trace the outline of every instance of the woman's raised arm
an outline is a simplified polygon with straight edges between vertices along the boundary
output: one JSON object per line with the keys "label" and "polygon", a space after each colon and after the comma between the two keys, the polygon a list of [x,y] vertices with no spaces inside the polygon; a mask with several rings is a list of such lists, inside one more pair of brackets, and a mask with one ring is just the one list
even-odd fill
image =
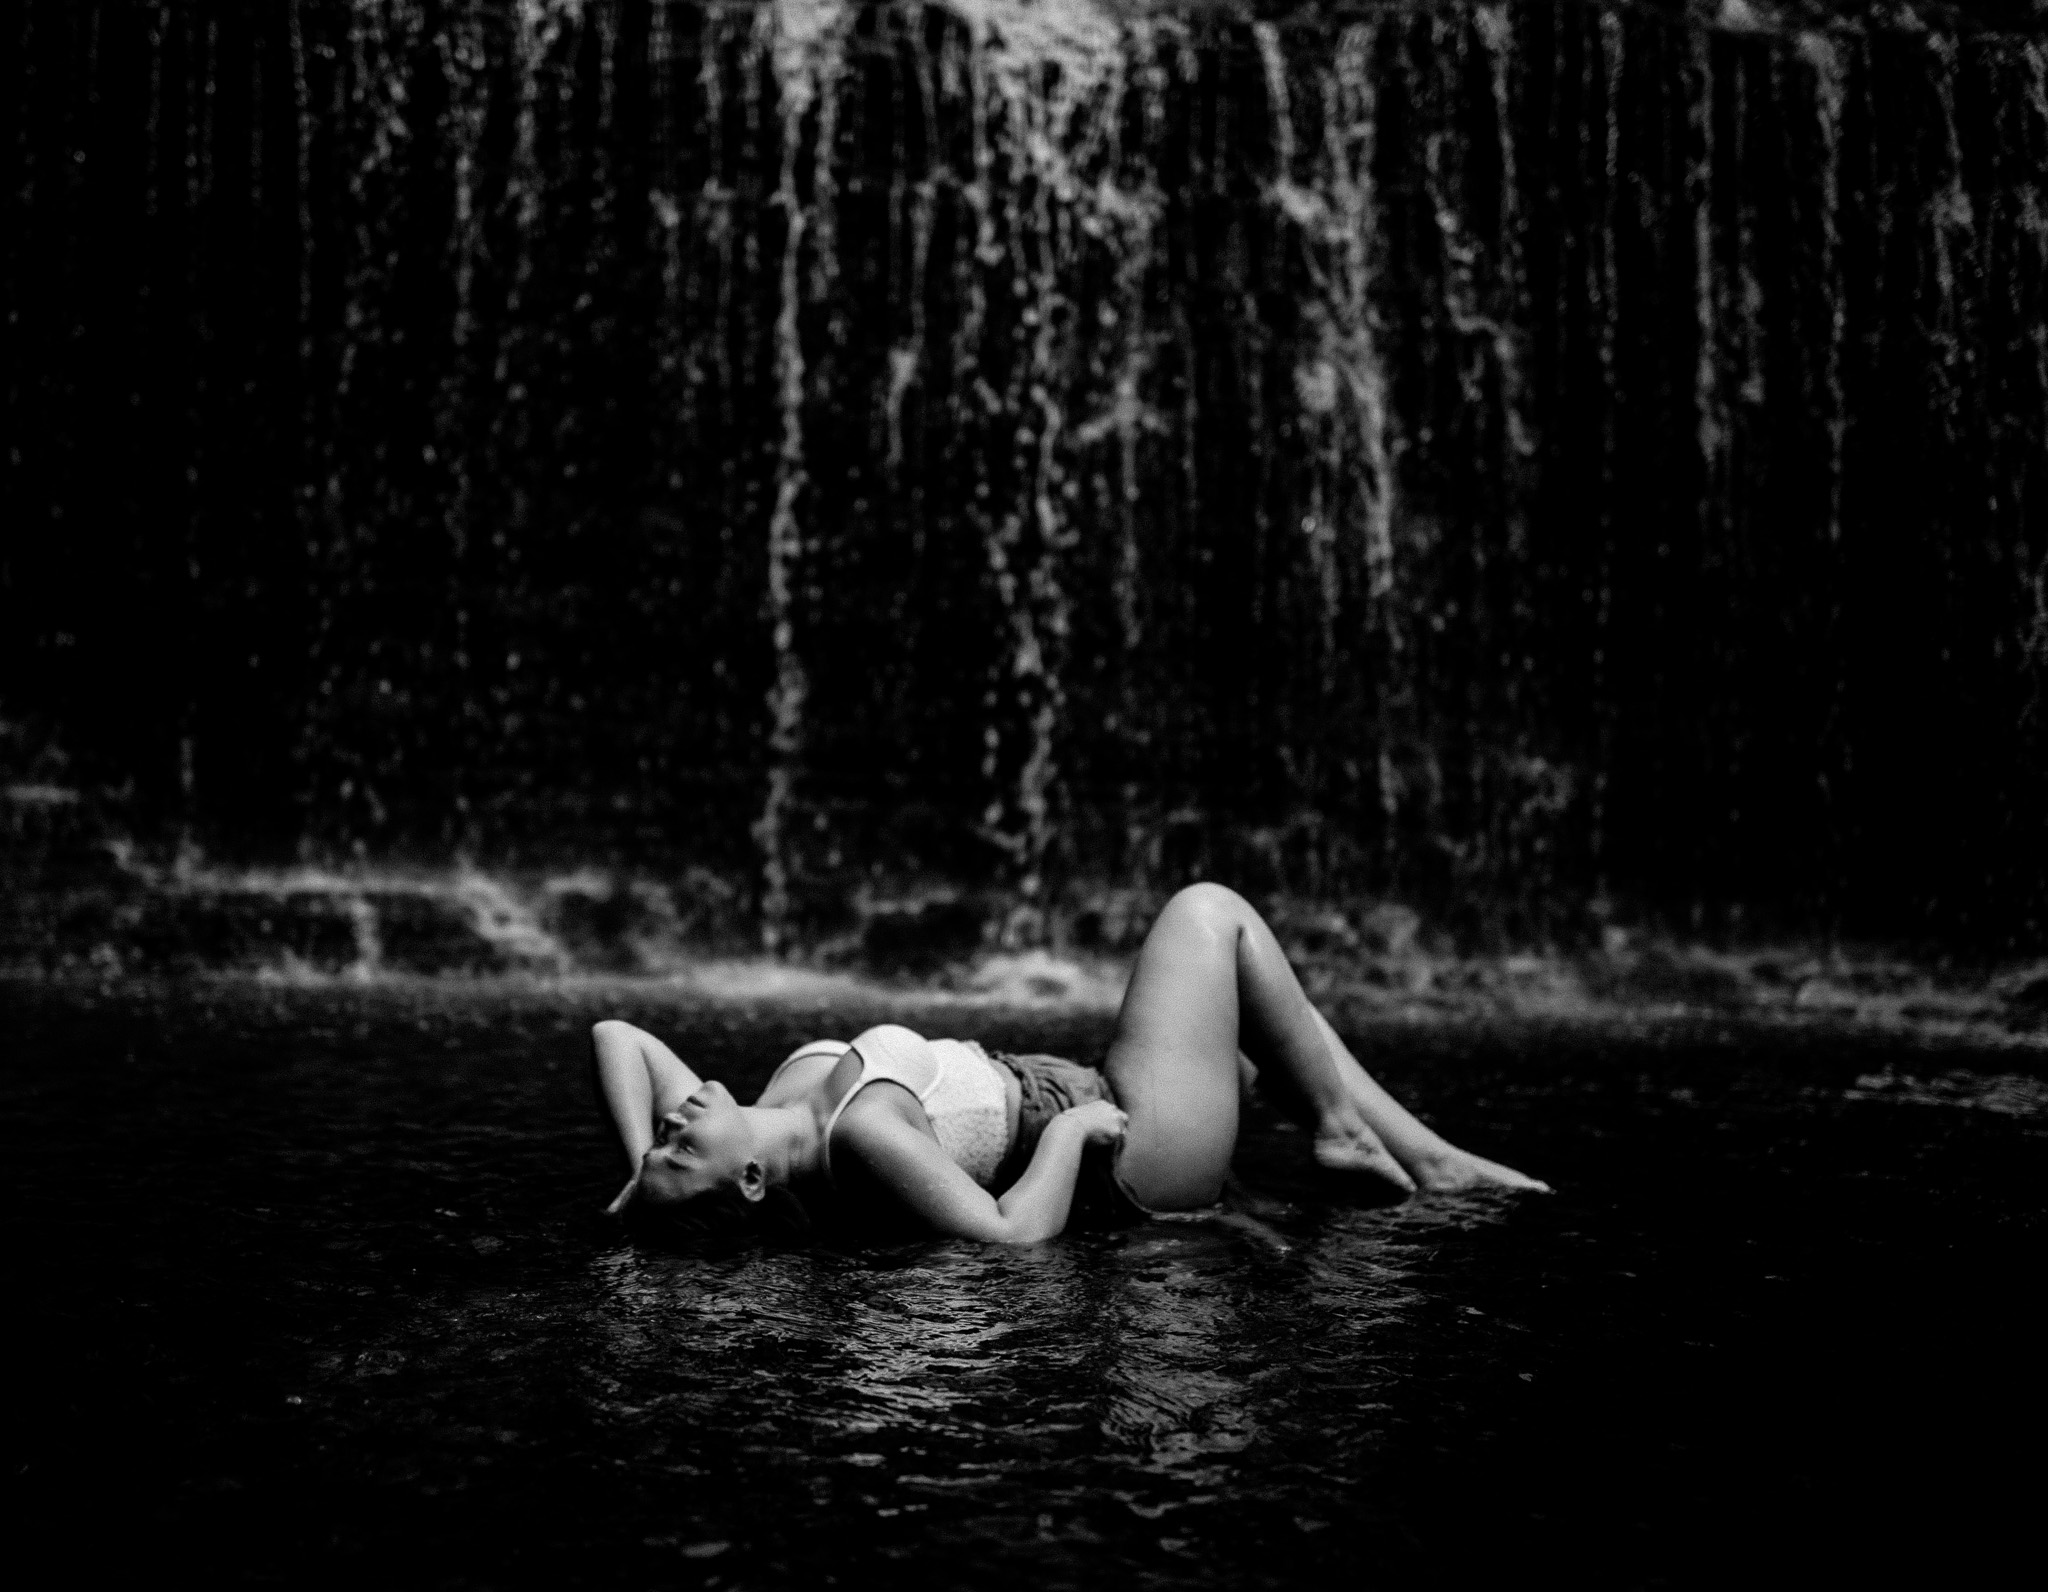
{"label": "woman's raised arm", "polygon": [[659,1038],[625,1021],[614,1019],[597,1022],[591,1031],[594,1083],[623,1149],[630,1173],[636,1174],[653,1139],[654,1124],[700,1086],[702,1080]]}

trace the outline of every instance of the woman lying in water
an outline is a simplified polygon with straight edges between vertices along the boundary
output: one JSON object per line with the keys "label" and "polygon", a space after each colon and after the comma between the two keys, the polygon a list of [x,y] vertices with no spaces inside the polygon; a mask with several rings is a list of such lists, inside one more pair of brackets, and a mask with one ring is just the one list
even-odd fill
{"label": "woman lying in water", "polygon": [[1413,1117],[1366,1073],[1307,997],[1269,927],[1243,898],[1219,885],[1197,884],[1174,895],[1152,926],[1138,958],[1101,1071],[1052,1056],[989,1054],[970,1042],[925,1039],[898,1025],[872,1027],[852,1042],[808,1043],[783,1062],[753,1105],[741,1106],[721,1083],[702,1080],[661,1041],[623,1021],[598,1022],[592,1034],[597,1084],[633,1174],[610,1210],[651,1214],[756,1207],[778,1191],[839,1225],[880,1226],[903,1214],[935,1233],[1008,1243],[1035,1243],[1063,1232],[1079,1198],[1123,1219],[1210,1206],[1220,1198],[1238,1133],[1242,1052],[1280,1079],[1314,1125],[1313,1156],[1326,1168],[1388,1182],[1403,1191],[1498,1187],[1544,1191],[1544,1183],[1452,1145]]}

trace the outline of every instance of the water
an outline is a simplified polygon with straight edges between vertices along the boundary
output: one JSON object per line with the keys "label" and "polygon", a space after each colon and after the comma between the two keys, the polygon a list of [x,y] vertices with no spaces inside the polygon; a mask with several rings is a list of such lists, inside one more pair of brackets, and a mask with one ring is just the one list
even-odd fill
{"label": "water", "polygon": [[2032,943],[2042,920],[2048,419],[2048,37],[2028,0],[1901,6],[1534,0],[1223,6],[1167,0],[407,0],[229,8],[33,0],[21,8],[0,210],[6,502],[23,531],[0,583],[0,703],[24,744],[144,838],[237,861],[624,858],[714,878],[771,950],[813,944],[878,871],[992,890],[1031,910],[1073,877],[1172,884],[1205,873],[1329,898],[1366,889],[1542,940],[1585,898],[1614,896],[1695,924],[1745,910],[1861,933]]}
{"label": "water", "polygon": [[[614,1010],[657,1026],[710,1072],[745,1085],[800,1037],[856,1029],[880,1011],[693,1003],[655,989],[414,983],[294,988],[239,982],[113,991],[16,984],[5,991],[6,1231],[17,1347],[7,1463],[11,1504],[73,1554],[105,1544],[214,1584],[752,1586],[897,1577],[976,1586],[1291,1585],[1434,1570],[1459,1580],[1567,1566],[1576,1583],[1641,1585],[1771,1575],[1962,1567],[2016,1541],[2040,1468],[2002,1439],[2039,1430],[2045,1378],[2024,1310],[2040,1250],[2048,1095],[2039,1054],[1780,1028],[1382,1027],[1358,1034],[1368,1063],[1452,1135],[1551,1178],[1558,1195],[1362,1205],[1299,1167],[1300,1136],[1259,1118],[1239,1162],[1257,1206],[1230,1222],[1167,1223],[1015,1251],[936,1241],[879,1249],[658,1249],[631,1244],[594,1214],[617,1182],[582,1077],[585,1025]],[[996,1043],[1092,1053],[1107,1019],[906,1003],[892,1013]]]}

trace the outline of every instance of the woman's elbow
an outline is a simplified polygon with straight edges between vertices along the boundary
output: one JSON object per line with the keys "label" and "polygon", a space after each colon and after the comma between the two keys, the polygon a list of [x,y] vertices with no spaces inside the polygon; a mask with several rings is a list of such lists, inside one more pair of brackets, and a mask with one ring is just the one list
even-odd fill
{"label": "woman's elbow", "polygon": [[1027,1212],[1009,1213],[996,1209],[985,1212],[956,1210],[934,1215],[933,1225],[941,1235],[979,1242],[1018,1246],[1036,1243],[1057,1235],[1058,1228],[1049,1226],[1043,1214]]}
{"label": "woman's elbow", "polygon": [[1021,1214],[1016,1216],[999,1217],[994,1227],[980,1236],[989,1241],[1015,1246],[1024,1246],[1046,1241],[1058,1236],[1064,1228],[1064,1222],[1055,1223],[1038,1214]]}
{"label": "woman's elbow", "polygon": [[594,1066],[601,1072],[638,1063],[640,1058],[640,1031],[631,1024],[619,1019],[604,1019],[593,1024],[591,1030],[591,1055]]}

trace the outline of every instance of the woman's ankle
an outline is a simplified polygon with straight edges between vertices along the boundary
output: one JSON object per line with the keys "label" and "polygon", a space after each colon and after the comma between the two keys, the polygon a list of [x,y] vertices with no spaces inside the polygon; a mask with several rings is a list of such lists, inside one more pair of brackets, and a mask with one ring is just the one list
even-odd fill
{"label": "woman's ankle", "polygon": [[1345,1097],[1319,1104],[1314,1111],[1314,1135],[1317,1142],[1347,1142],[1367,1140],[1377,1145],[1382,1142],[1364,1115],[1349,1098]]}
{"label": "woman's ankle", "polygon": [[1356,1130],[1325,1120],[1317,1129],[1313,1149],[1314,1160],[1327,1169],[1347,1173],[1363,1173],[1375,1176],[1407,1192],[1413,1192],[1417,1186],[1415,1180],[1368,1126],[1360,1125]]}

